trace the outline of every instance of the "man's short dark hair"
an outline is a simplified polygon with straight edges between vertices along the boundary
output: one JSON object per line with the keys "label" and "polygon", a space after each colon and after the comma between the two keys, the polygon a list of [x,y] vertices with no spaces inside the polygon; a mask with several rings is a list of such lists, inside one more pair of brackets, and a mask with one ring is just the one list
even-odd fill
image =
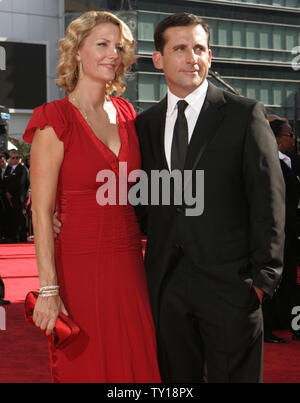
{"label": "man's short dark hair", "polygon": [[164,34],[167,29],[173,27],[179,27],[195,25],[201,25],[207,35],[207,44],[209,49],[210,34],[209,27],[205,21],[199,17],[193,14],[187,13],[178,13],[169,16],[159,22],[155,30],[154,37],[155,46],[156,50],[161,52],[163,55],[163,51],[166,41]]}
{"label": "man's short dark hair", "polygon": [[1,156],[5,158],[7,161],[9,158],[9,152],[4,150],[1,150]]}
{"label": "man's short dark hair", "polygon": [[283,126],[287,124],[287,122],[283,120],[277,119],[274,120],[270,122],[270,124],[271,127],[276,138],[281,136],[281,131]]}

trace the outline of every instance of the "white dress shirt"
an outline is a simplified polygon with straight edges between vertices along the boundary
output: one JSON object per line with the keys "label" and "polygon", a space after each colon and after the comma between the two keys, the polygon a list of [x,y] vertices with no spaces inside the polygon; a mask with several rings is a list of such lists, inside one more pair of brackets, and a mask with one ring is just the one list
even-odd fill
{"label": "white dress shirt", "polygon": [[[199,87],[187,96],[184,100],[189,104],[185,110],[185,115],[187,120],[188,128],[188,142],[190,142],[197,120],[202,108],[207,93],[208,83],[206,79]],[[177,117],[177,101],[184,99],[176,97],[168,88],[167,99],[167,109],[165,129],[164,137],[165,155],[170,170],[171,168],[171,151],[173,136],[174,128]]]}
{"label": "white dress shirt", "polygon": [[[284,161],[289,168],[292,169],[291,160],[291,158],[284,154],[279,151],[278,150],[279,156],[279,158]],[[300,209],[300,200],[299,198],[298,209]],[[298,179],[299,181],[299,177],[297,177]],[[300,237],[299,238],[300,240]]]}
{"label": "white dress shirt", "polygon": [[292,169],[291,162],[291,161],[290,157],[289,157],[281,152],[279,151],[278,150],[280,160],[283,160],[290,169]]}

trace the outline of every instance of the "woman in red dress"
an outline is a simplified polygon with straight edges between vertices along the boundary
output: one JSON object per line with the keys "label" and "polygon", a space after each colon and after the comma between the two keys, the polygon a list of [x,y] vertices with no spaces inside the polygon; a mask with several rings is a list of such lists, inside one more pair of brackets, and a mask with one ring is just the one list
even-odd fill
{"label": "woman in red dress", "polygon": [[[108,97],[113,92],[122,93],[125,88],[122,78],[129,67],[135,61],[134,50],[135,44],[129,28],[112,14],[105,12],[87,12],[72,22],[60,44],[60,58],[58,64],[58,83],[69,93],[66,98],[48,103],[36,108],[25,132],[24,139],[32,144],[31,159],[32,214],[41,291],[36,304],[33,318],[36,325],[51,334],[57,317],[60,312],[70,315],[81,329],[80,336],[63,350],[51,350],[51,363],[53,382],[160,382],[156,353],[155,332],[151,314],[142,256],[140,232],[133,207],[129,205],[99,205],[96,196],[98,188],[103,184],[96,181],[98,171],[108,170],[116,176],[116,189],[120,189],[118,179],[119,163],[127,163],[127,172],[140,168],[139,146],[134,125],[135,113],[131,104],[119,97]],[[62,229],[57,241],[53,240],[52,217],[56,207]]]}

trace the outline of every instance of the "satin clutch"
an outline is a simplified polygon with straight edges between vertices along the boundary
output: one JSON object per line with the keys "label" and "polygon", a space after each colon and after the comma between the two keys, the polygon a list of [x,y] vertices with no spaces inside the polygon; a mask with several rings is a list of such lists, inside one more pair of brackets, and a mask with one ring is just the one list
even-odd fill
{"label": "satin clutch", "polygon": [[[80,333],[80,329],[78,325],[74,321],[64,314],[60,313],[57,319],[52,335],[46,337],[50,339],[53,338],[54,345],[56,349],[62,349],[64,348],[77,338]],[[25,301],[25,318],[27,322],[35,326],[33,319],[33,313],[36,301],[38,297],[38,293],[32,291],[27,294]],[[46,335],[46,331],[42,331],[45,335]]]}

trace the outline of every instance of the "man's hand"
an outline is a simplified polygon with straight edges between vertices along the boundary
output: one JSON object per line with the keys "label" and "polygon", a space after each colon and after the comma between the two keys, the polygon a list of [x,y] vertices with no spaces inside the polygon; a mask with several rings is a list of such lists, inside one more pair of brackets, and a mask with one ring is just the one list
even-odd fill
{"label": "man's hand", "polygon": [[262,303],[264,292],[255,286],[253,286],[254,289],[260,301],[260,303]]}
{"label": "man's hand", "polygon": [[57,217],[57,213],[56,211],[53,215],[53,226],[54,238],[56,239],[60,233],[61,232],[61,228],[62,224],[61,223],[58,219]]}

